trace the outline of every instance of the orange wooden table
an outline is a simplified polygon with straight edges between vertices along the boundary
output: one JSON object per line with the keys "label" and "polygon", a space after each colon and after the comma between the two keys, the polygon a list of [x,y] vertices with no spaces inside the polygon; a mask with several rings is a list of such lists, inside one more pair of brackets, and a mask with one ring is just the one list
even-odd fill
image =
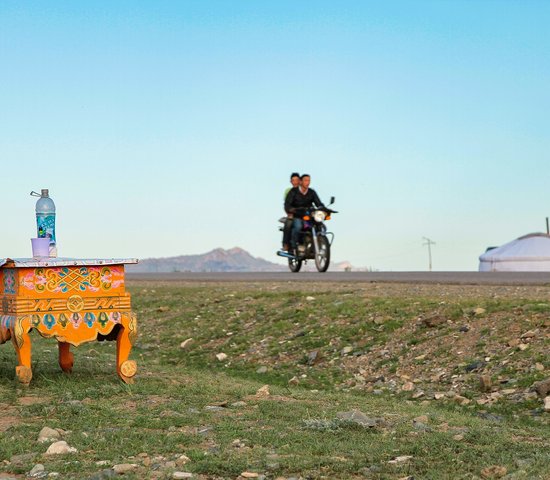
{"label": "orange wooden table", "polygon": [[137,335],[137,319],[131,308],[130,295],[125,289],[125,264],[138,262],[134,259],[91,260],[60,258],[31,258],[27,259],[0,259],[0,344],[11,339],[17,354],[16,374],[20,382],[27,384],[32,380],[30,331],[35,329],[44,337],[57,339],[59,352],[59,364],[63,371],[68,372],[72,370],[74,359],[69,347],[96,340],[117,340],[116,357],[117,373],[124,382],[132,383],[137,370],[136,362],[128,359],[133,344]]}

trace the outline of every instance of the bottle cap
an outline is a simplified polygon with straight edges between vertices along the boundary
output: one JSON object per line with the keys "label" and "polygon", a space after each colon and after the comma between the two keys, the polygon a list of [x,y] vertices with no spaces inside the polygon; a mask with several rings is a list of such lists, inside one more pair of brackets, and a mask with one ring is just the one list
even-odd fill
{"label": "bottle cap", "polygon": [[44,197],[49,197],[49,190],[47,189],[41,189],[41,196]]}

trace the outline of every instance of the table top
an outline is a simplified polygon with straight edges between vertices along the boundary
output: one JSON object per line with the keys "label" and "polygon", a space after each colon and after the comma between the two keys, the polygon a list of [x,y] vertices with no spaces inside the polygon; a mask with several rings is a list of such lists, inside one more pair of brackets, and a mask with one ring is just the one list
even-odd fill
{"label": "table top", "polygon": [[134,258],[91,259],[84,259],[60,257],[35,257],[33,258],[0,258],[0,267],[6,265],[17,268],[20,267],[43,267],[74,266],[86,266],[109,265],[132,264],[138,263],[138,259]]}

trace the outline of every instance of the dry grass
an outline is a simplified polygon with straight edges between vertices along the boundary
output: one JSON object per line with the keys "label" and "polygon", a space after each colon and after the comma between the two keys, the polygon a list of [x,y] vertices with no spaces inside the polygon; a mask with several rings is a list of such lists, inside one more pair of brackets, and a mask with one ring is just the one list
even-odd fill
{"label": "dry grass", "polygon": [[[54,346],[50,340],[34,339],[34,381],[26,390],[14,384],[14,357],[11,345],[0,346],[0,463],[0,471],[22,478],[38,461],[61,478],[88,478],[117,463],[136,463],[135,469],[124,478],[169,478],[174,470],[188,471],[203,479],[234,479],[247,470],[270,478],[285,477],[353,479],[357,478],[394,479],[412,477],[426,479],[472,479],[503,470],[489,470],[493,465],[505,468],[509,479],[545,479],[550,466],[548,413],[542,413],[540,398],[524,398],[535,380],[548,377],[549,288],[545,287],[486,287],[377,284],[353,285],[307,284],[296,291],[296,284],[134,284],[131,288],[141,330],[133,355],[140,367],[137,383],[129,387],[120,383],[114,372],[114,344],[88,344],[76,349],[74,374],[68,377],[58,371]],[[36,442],[41,427],[63,428],[63,437],[78,453],[54,458],[43,455],[48,446]],[[357,409],[381,421],[371,429],[337,419],[338,412]],[[495,399],[480,405],[491,393],[480,392],[476,384],[479,373],[488,373],[494,380]],[[466,370],[469,362],[490,357],[488,363],[473,373]],[[516,337],[529,346],[524,351],[507,343]],[[441,317],[434,327],[426,327],[424,319]],[[19,454],[33,454],[18,462],[9,460]],[[522,339],[521,334],[538,329],[536,336]],[[413,391],[401,390],[408,381],[413,381]],[[180,349],[181,341],[193,338],[186,349]],[[447,395],[436,401],[432,394],[441,391]],[[453,395],[469,399],[468,404],[457,402]],[[223,362],[215,358],[221,351],[228,356]],[[182,453],[191,459],[184,466],[180,459]],[[501,392],[516,387],[518,395]],[[267,383],[269,393],[257,392]],[[413,400],[419,390],[425,394]]]}

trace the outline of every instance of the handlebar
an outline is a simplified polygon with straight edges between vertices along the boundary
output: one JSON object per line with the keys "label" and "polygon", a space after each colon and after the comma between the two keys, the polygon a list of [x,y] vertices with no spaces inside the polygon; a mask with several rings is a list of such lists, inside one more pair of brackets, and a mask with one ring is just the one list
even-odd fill
{"label": "handlebar", "polygon": [[327,207],[322,207],[318,208],[312,208],[312,210],[318,209],[316,210],[322,210],[330,214],[333,213],[339,213],[338,211],[331,209]]}
{"label": "handlebar", "polygon": [[320,210],[325,211],[327,214],[338,213],[340,212],[331,209],[327,207],[304,207],[302,208],[296,208],[294,212],[291,212],[295,215],[301,216],[306,215],[315,210]]}

